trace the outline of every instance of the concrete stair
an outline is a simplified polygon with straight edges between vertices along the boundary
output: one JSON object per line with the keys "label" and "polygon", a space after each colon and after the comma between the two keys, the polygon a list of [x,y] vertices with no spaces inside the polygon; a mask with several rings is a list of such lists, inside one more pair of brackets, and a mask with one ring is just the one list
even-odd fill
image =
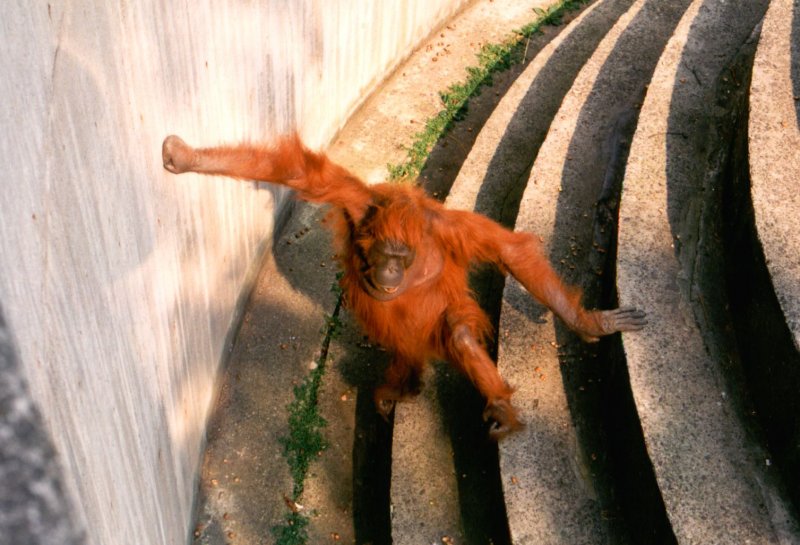
{"label": "concrete stair", "polygon": [[[534,46],[535,56],[506,84],[494,110],[473,129],[471,111],[463,122],[473,134],[461,141],[458,128],[438,147],[464,145],[463,159],[446,193],[445,206],[478,211],[509,227],[539,234],[555,267],[569,282],[582,286],[588,307],[636,306],[649,312],[645,330],[605,339],[592,346],[581,342],[512,280],[487,270],[477,270],[472,283],[498,331],[492,349],[503,377],[517,389],[514,400],[527,427],[496,445],[486,440],[482,400],[464,378],[444,364],[431,366],[419,398],[399,405],[391,423],[374,414],[370,393],[390,356],[369,344],[343,313],[340,334],[330,340],[320,402],[330,446],[311,467],[301,508],[310,514],[309,543],[512,543],[521,544],[800,543],[800,274],[800,99],[800,9],[793,0],[597,0]],[[234,364],[209,448],[199,516],[202,543],[223,543],[226,527],[248,528],[248,537],[267,527],[242,520],[263,506],[273,525],[287,489],[285,470],[277,468],[273,420],[257,428],[268,437],[259,450],[279,478],[249,495],[227,483],[219,496],[221,465],[249,463],[224,454],[245,439],[224,440],[224,429],[241,430],[251,412],[231,410],[232,396],[248,397]],[[316,211],[300,205],[287,232],[303,234],[283,252],[320,252]],[[302,347],[280,380],[265,385],[279,410],[287,402],[280,386],[297,381],[311,358]],[[315,280],[290,281],[330,314],[334,305]],[[236,347],[249,344],[248,335],[278,336],[293,328],[290,317],[273,331],[257,333],[244,326]],[[364,109],[385,111],[401,92],[390,82],[391,95]],[[299,263],[297,256],[278,261],[277,272],[293,277],[288,263]],[[432,162],[421,178],[446,177]],[[326,254],[320,260],[325,282],[332,281]],[[323,342],[305,325],[302,339]],[[354,136],[363,161],[365,136]],[[376,129],[365,119],[364,135]],[[410,67],[402,77],[425,71]],[[378,167],[365,165],[372,178]]]}
{"label": "concrete stair", "polygon": [[800,212],[800,194],[797,190],[800,177],[800,161],[794,151],[800,149],[800,44],[798,37],[800,30],[800,17],[796,3],[785,0],[771,3],[764,24],[753,69],[753,79],[750,97],[751,110],[749,130],[750,142],[749,146],[753,204],[759,238],[763,247],[771,278],[796,347],[800,349],[800,259],[800,238],[795,234]]}
{"label": "concrete stair", "polygon": [[[502,308],[499,327],[499,366],[504,377],[518,389],[514,399],[528,425],[521,433],[509,438],[500,445],[500,464],[511,538],[518,542],[564,539],[587,543],[604,541],[609,536],[591,486],[583,477],[576,435],[561,382],[556,338],[545,312],[514,283],[502,294],[502,281],[495,288],[498,299],[490,304]],[[515,83],[484,128],[453,186],[445,204],[454,207],[471,208],[513,228],[519,210],[520,217],[537,216],[527,210],[538,205],[522,196],[534,159],[541,158],[540,151],[566,94],[599,45],[615,32],[615,23],[630,7],[632,2],[606,1],[592,5],[539,54]],[[529,224],[521,228],[547,236],[549,232],[541,232]],[[554,199],[545,209],[556,207]],[[539,506],[532,513],[530,505]]]}
{"label": "concrete stair", "polygon": [[[501,465],[512,536],[517,543],[594,543],[657,542],[646,527],[643,535],[635,536],[624,516],[621,485],[614,480],[614,465],[621,463],[610,442],[623,439],[613,437],[608,428],[622,423],[606,423],[596,416],[612,386],[609,340],[601,347],[586,347],[539,309],[516,282],[508,282],[505,289],[498,365],[502,374],[519,387],[517,401],[525,406],[524,416],[530,423],[526,431],[501,444]],[[627,150],[645,88],[664,47],[687,2],[637,2],[621,14],[577,75],[553,121],[536,158],[522,199],[515,229],[540,234],[558,271],[570,282],[584,287],[586,304],[597,307],[615,304],[602,292],[614,270],[606,260],[613,259],[613,220]],[[540,505],[533,514],[530,504]]]}
{"label": "concrete stair", "polygon": [[626,172],[620,216],[618,279],[620,297],[648,308],[659,334],[622,336],[632,387],[648,451],[677,542],[796,543],[797,533],[775,481],[769,457],[759,442],[746,395],[747,385],[741,381],[739,356],[729,328],[732,317],[726,305],[725,268],[733,266],[724,255],[721,193],[726,192],[725,179],[742,158],[736,156],[737,116],[746,115],[748,67],[767,2],[751,2],[746,5],[693,2],[664,52],[649,87],[632,145]]}

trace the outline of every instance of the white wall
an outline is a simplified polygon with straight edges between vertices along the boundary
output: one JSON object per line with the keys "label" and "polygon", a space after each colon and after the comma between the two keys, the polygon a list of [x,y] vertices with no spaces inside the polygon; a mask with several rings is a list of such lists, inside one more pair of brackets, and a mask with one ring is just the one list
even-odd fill
{"label": "white wall", "polygon": [[78,522],[86,527],[90,544],[173,544],[186,542],[205,423],[238,299],[273,232],[273,210],[287,199],[263,185],[227,183],[200,177],[178,179],[161,170],[160,144],[173,131],[195,144],[263,138],[295,126],[313,147],[326,144],[368,91],[422,38],[465,0],[230,0],[106,2],[87,0],[39,2],[0,1],[0,300],[18,347],[22,368],[58,452]]}

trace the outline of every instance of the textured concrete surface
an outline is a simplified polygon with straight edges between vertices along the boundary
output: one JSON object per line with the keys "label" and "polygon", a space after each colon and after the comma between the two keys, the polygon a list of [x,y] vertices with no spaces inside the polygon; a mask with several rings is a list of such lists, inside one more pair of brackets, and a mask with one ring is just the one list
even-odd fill
{"label": "textured concrete surface", "polygon": [[800,77],[800,44],[798,40],[798,5],[790,0],[776,0],[771,3],[764,22],[753,71],[749,135],[750,141],[750,169],[753,202],[758,232],[777,296],[794,339],[795,347],[800,351],[800,241],[798,234],[800,227],[800,158],[795,150],[800,150],[800,99],[797,95]]}
{"label": "textured concrete surface", "polygon": [[32,400],[18,361],[12,337],[0,309],[0,483],[0,543],[11,545],[19,544],[34,545],[79,545],[85,542],[85,535],[75,521],[70,500],[64,492],[63,477],[51,442],[38,409]]}
{"label": "textured concrete surface", "polygon": [[204,1],[181,5],[157,1],[110,4],[81,1],[0,5],[0,24],[4,54],[0,60],[0,113],[2,181],[0,200],[0,298],[19,348],[20,364],[64,468],[64,484],[91,543],[181,543],[187,533],[204,432],[231,326],[238,320],[240,296],[253,282],[262,252],[269,247],[275,213],[286,196],[264,185],[224,183],[200,176],[177,179],[161,169],[160,141],[173,131],[198,144],[267,137],[295,126],[314,147],[328,142],[363,99],[429,31],[466,3],[462,0],[241,2],[223,3]]}
{"label": "textured concrete surface", "polygon": [[[501,463],[512,531],[518,541],[594,543],[624,539],[614,528],[611,507],[600,494],[607,494],[601,475],[606,454],[599,450],[588,424],[576,412],[576,404],[594,388],[583,378],[577,392],[565,392],[566,383],[581,375],[580,367],[591,367],[594,363],[585,348],[559,333],[549,316],[542,316],[542,309],[525,300],[519,284],[510,281],[504,293],[499,368],[518,388],[517,399],[525,407],[524,418],[530,420],[529,430],[501,445]],[[565,96],[536,159],[520,207],[515,229],[537,233],[543,240],[554,265],[568,281],[587,289],[593,281],[592,254],[597,251],[593,223],[596,203],[602,198],[615,151],[610,144],[618,130],[632,130],[632,126],[620,128],[620,119],[634,112],[663,46],[686,4],[672,1],[668,7],[655,2],[638,1],[622,14],[593,52]],[[524,516],[531,505],[539,505],[536,519]],[[558,533],[552,530],[552,520],[561,520]],[[535,324],[546,319],[548,326]]]}
{"label": "textured concrete surface", "polygon": [[334,158],[346,160],[349,169],[370,183],[382,182],[388,178],[387,164],[397,164],[403,161],[415,135],[424,129],[424,123],[442,109],[440,93],[453,84],[463,82],[467,76],[465,68],[477,65],[477,55],[484,44],[499,43],[513,36],[513,31],[536,19],[533,7],[547,7],[554,0],[482,0],[474,2],[454,20],[450,20],[412,53],[402,67],[398,68],[391,78],[382,84],[380,92],[368,99],[339,133],[328,151]]}
{"label": "textured concrete surface", "polygon": [[[582,474],[574,431],[561,382],[552,319],[516,282],[508,281],[501,320],[499,366],[502,374],[517,390],[513,400],[521,412],[527,428],[502,441],[499,447],[504,492],[513,542],[603,542],[607,537],[590,485]],[[576,75],[606,33],[632,2],[606,2],[590,7],[542,50],[513,84],[482,129],[446,200],[448,207],[472,209],[512,225],[516,219],[515,195],[523,190],[531,166],[553,118]],[[544,208],[556,208],[554,199],[550,202],[537,202]],[[533,226],[517,224],[517,229],[528,230]],[[522,215],[535,215],[526,209]]]}
{"label": "textured concrete surface", "polygon": [[382,377],[386,356],[367,341],[350,314],[343,310],[339,314],[341,325],[336,335],[330,340],[325,373],[319,395],[319,411],[327,423],[323,431],[330,445],[312,466],[306,482],[303,504],[312,515],[309,531],[309,543],[385,543],[383,536],[389,535],[389,515],[388,492],[383,488],[388,485],[390,460],[387,449],[391,447],[390,439],[391,427],[376,413],[371,397],[372,390]]}
{"label": "textured concrete surface", "polygon": [[227,543],[234,535],[238,543],[262,543],[265,536],[271,536],[271,528],[283,521],[286,511],[284,496],[291,497],[292,483],[280,439],[287,434],[287,406],[293,398],[293,386],[300,383],[318,357],[326,327],[325,316],[333,313],[337,298],[330,288],[335,281],[335,267],[331,259],[330,234],[318,224],[323,214],[318,208],[298,204],[289,223],[277,240],[274,255],[267,256],[245,311],[222,383],[222,388],[209,424],[208,441],[203,463],[194,532],[197,543]]}
{"label": "textured concrete surface", "polygon": [[627,166],[620,216],[618,282],[621,299],[648,310],[651,326],[645,333],[622,336],[632,387],[648,450],[677,542],[682,543],[797,543],[797,536],[784,507],[769,485],[770,465],[749,438],[737,415],[736,404],[722,371],[729,353],[716,359],[711,330],[698,310],[705,300],[697,300],[699,278],[694,278],[700,252],[696,252],[703,201],[715,188],[702,184],[714,175],[716,146],[714,128],[722,121],[713,119],[720,112],[709,107],[722,77],[734,77],[726,71],[741,45],[746,43],[767,4],[755,1],[744,6],[723,2],[694,1],[688,9],[663,54],[648,89]]}
{"label": "textured concrete surface", "polygon": [[530,169],[561,102],[571,86],[577,73],[593,52],[607,31],[633,0],[624,0],[615,2],[599,2],[593,5],[539,53],[505,94],[490,118],[483,127],[462,166],[446,200],[447,207],[501,215],[505,210],[485,211],[476,207],[480,195],[490,196],[496,193],[508,194],[507,185],[524,188]]}
{"label": "textured concrete surface", "polygon": [[425,384],[423,393],[417,398],[401,405],[396,413],[392,457],[392,527],[393,543],[400,545],[412,545],[420,543],[439,543],[446,536],[458,543],[463,543],[465,536],[460,514],[458,496],[458,481],[453,462],[453,450],[448,438],[439,405],[441,401],[432,369],[423,378]]}

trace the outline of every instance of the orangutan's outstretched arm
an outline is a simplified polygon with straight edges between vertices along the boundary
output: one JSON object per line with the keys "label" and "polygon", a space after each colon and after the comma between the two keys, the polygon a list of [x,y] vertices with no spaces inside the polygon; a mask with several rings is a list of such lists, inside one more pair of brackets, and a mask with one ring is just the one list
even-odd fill
{"label": "orangutan's outstretched arm", "polygon": [[512,232],[482,215],[463,211],[447,211],[447,228],[450,233],[449,245],[473,260],[492,262],[511,274],[539,301],[551,310],[586,341],[591,342],[597,341],[599,337],[621,331],[634,331],[646,326],[645,312],[632,308],[621,308],[610,310],[586,310],[581,303],[581,291],[564,283],[552,267],[543,252],[539,240],[530,233]]}
{"label": "orangutan's outstretched arm", "polygon": [[356,221],[362,216],[371,200],[371,192],[365,184],[342,167],[329,160],[325,154],[312,152],[305,148],[296,135],[280,139],[271,146],[243,144],[210,148],[193,148],[175,135],[166,137],[162,146],[163,167],[173,173],[191,172],[270,182],[287,186],[295,190],[300,198],[314,202],[328,203],[347,210]]}

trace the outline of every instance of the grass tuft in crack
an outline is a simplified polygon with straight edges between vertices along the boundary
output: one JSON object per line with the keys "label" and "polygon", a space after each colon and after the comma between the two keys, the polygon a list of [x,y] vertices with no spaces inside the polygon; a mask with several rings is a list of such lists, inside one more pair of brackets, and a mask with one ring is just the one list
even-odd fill
{"label": "grass tuft in crack", "polygon": [[478,53],[478,66],[466,68],[468,76],[465,81],[453,85],[439,94],[444,108],[426,122],[424,130],[416,134],[413,144],[408,148],[405,162],[388,166],[390,180],[414,179],[419,175],[433,147],[452,127],[453,122],[463,118],[467,110],[469,99],[479,93],[481,88],[492,84],[492,74],[505,70],[525,60],[529,39],[547,25],[558,25],[566,13],[579,9],[591,0],[562,0],[545,9],[534,8],[537,17],[534,21],[514,32],[514,37],[500,44],[485,44]]}
{"label": "grass tuft in crack", "polygon": [[292,496],[284,498],[290,509],[283,524],[273,526],[272,532],[276,539],[276,545],[305,545],[308,539],[307,527],[309,523],[309,517],[302,513],[301,499],[308,470],[314,459],[329,446],[322,432],[326,422],[319,413],[318,396],[324,373],[330,340],[338,335],[341,330],[339,315],[341,304],[340,296],[332,315],[326,318],[325,337],[316,365],[300,384],[294,387],[294,399],[287,407],[289,415],[289,433],[281,441],[293,481]]}

